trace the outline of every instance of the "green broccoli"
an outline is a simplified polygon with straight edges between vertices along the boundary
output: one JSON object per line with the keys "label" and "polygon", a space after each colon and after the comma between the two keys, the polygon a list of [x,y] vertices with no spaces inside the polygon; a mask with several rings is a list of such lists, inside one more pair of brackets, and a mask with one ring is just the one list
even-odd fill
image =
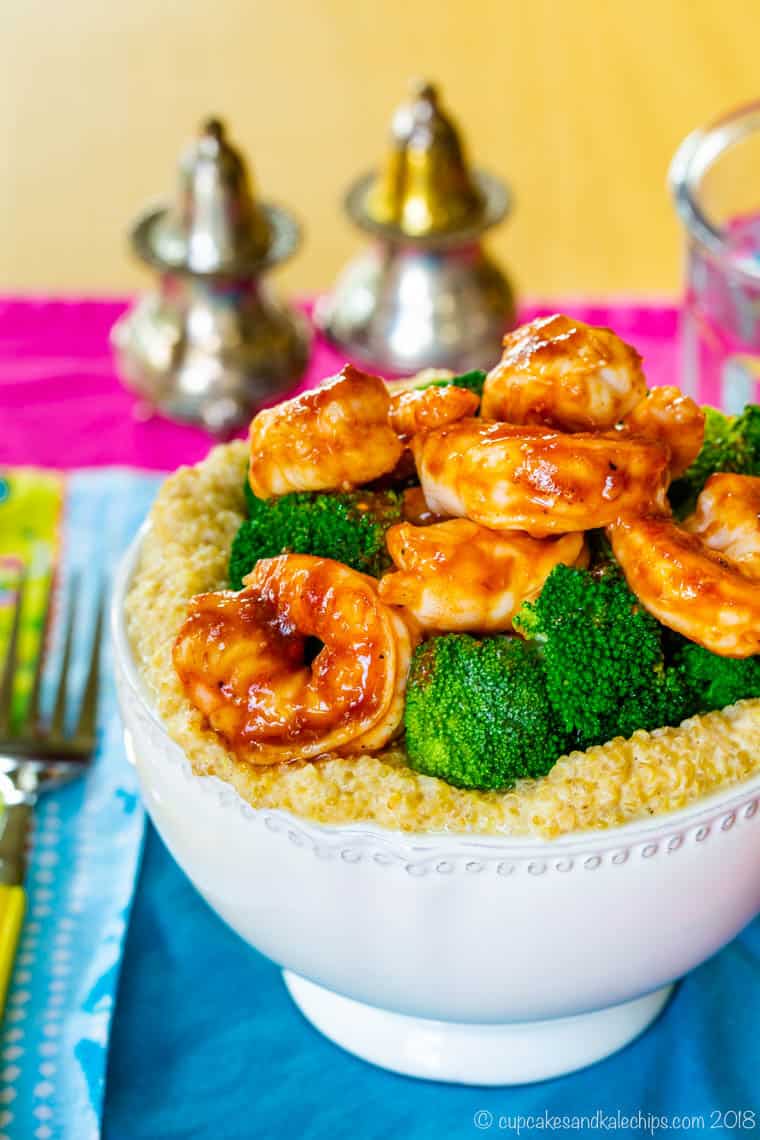
{"label": "green broccoli", "polygon": [[229,577],[231,588],[237,590],[242,587],[242,579],[259,559],[271,557],[287,552],[310,554],[334,559],[367,574],[378,576],[391,566],[385,543],[386,529],[401,519],[402,497],[394,491],[358,491],[343,493],[294,492],[275,499],[260,500],[247,488],[246,499],[249,515],[238,530],[232,545],[229,562]]}
{"label": "green broccoli", "polygon": [[719,656],[696,644],[681,639],[681,644],[673,654],[673,665],[692,694],[696,709],[703,712],[724,708],[742,699],[760,697],[760,656],[738,659]]}
{"label": "green broccoli", "polygon": [[661,625],[638,603],[617,567],[609,563],[594,572],[560,565],[551,572],[537,600],[525,604],[513,620],[516,629],[539,646],[546,670],[548,695],[566,732],[573,734],[576,747],[585,748],[621,735],[627,737],[637,729],[648,729],[680,722],[694,711],[691,693],[680,673],[666,668]]}
{"label": "green broccoli", "polygon": [[709,476],[716,472],[732,472],[741,474],[760,475],[760,405],[748,405],[740,415],[728,416],[713,408],[705,408],[706,417],[704,442],[700,453],[688,469],[670,485],[669,495],[674,510],[679,517],[684,517],[693,511],[697,498]]}
{"label": "green broccoli", "polygon": [[539,777],[547,773],[565,749],[568,739],[550,705],[542,662],[536,647],[513,636],[496,636],[479,639],[466,634],[447,634],[425,641],[414,653],[407,689],[405,713],[406,745],[410,766],[427,775],[436,776],[458,786],[487,790],[507,787],[520,777]]}
{"label": "green broccoli", "polygon": [[431,387],[439,387],[456,386],[474,392],[478,397],[482,398],[484,384],[486,379],[487,373],[481,370],[475,370],[449,378],[441,378],[428,381],[415,386],[418,391]]}

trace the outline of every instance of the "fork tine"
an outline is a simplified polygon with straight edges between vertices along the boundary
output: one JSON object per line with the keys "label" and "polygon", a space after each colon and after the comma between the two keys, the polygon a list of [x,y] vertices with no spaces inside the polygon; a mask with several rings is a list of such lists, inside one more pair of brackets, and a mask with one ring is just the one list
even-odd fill
{"label": "fork tine", "polygon": [[26,568],[24,566],[17,589],[10,635],[0,685],[0,735],[10,735],[11,726],[14,682],[17,664],[19,634],[26,584]]}
{"label": "fork tine", "polygon": [[105,590],[101,584],[98,597],[95,626],[92,639],[87,677],[78,720],[75,732],[75,738],[91,740],[95,734],[98,694],[99,687],[100,655],[103,632],[105,600]]}
{"label": "fork tine", "polygon": [[40,706],[42,679],[46,657],[47,640],[49,633],[54,591],[54,576],[51,568],[50,580],[41,627],[39,644],[32,687],[26,713],[25,729],[27,733],[35,734],[39,731],[40,719]]}
{"label": "fork tine", "polygon": [[63,652],[58,679],[53,714],[50,724],[50,737],[55,738],[62,738],[65,725],[67,685],[72,646],[78,594],[79,575],[75,573],[72,577],[69,590],[67,613]]}

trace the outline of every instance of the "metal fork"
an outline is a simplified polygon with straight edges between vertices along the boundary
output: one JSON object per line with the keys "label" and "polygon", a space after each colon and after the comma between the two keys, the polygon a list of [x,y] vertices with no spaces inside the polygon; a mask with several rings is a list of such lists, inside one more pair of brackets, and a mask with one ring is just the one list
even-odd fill
{"label": "metal fork", "polygon": [[50,624],[53,590],[49,590],[29,703],[22,724],[13,725],[13,698],[18,666],[19,637],[26,586],[25,570],[16,593],[11,630],[0,682],[0,799],[3,809],[0,838],[0,1014],[4,1005],[25,908],[24,880],[28,839],[33,808],[40,793],[74,779],[85,771],[95,752],[100,653],[103,636],[104,596],[100,588],[84,687],[78,711],[73,714],[69,683],[80,589],[78,576],[73,576],[69,588],[61,660],[55,684],[53,710],[48,721],[41,712],[41,689],[46,660],[45,646]]}

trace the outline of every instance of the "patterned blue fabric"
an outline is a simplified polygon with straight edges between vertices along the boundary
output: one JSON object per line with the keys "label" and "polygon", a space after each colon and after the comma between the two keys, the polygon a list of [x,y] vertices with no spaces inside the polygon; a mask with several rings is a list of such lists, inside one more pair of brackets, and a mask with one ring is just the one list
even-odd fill
{"label": "patterned blue fabric", "polygon": [[[0,1037],[0,1140],[96,1140],[100,1133],[107,1045],[124,940],[144,831],[144,815],[137,794],[135,777],[124,756],[108,648],[103,656],[98,755],[86,778],[42,797],[35,814],[35,833],[27,878],[28,908]],[[79,573],[82,600],[79,617],[91,625],[98,587],[109,582],[116,562],[144,518],[160,481],[154,476],[102,470],[76,473],[68,479],[63,528],[62,596],[73,572]],[[72,692],[81,692],[89,645],[86,624],[73,659]],[[54,640],[50,657],[54,664],[59,649]]]}
{"label": "patterned blue fabric", "polygon": [[[517,1137],[517,1116],[620,1114],[635,1117],[633,1126],[616,1128],[614,1134],[624,1138],[666,1135],[666,1127],[651,1118],[666,1118],[673,1132],[675,1115],[694,1118],[678,1129],[679,1136],[760,1136],[760,918],[750,925],[729,947],[686,978],[652,1029],[620,1053],[578,1074],[530,1086],[489,1090],[436,1084],[399,1077],[370,1066],[337,1048],[311,1028],[289,999],[276,967],[241,941],[201,900],[150,828],[128,936],[110,1048],[105,1110],[105,1140],[392,1140],[477,1140],[478,1136]],[[523,1125],[521,1137],[608,1135],[601,1123],[553,1129]]]}

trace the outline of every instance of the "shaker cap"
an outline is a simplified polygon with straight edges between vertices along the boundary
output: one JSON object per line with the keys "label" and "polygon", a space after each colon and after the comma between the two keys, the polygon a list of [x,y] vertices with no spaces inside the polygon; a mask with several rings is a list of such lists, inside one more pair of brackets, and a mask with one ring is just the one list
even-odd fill
{"label": "shaker cap", "polygon": [[216,117],[203,122],[197,137],[186,149],[179,162],[177,192],[171,205],[148,211],[139,218],[132,231],[132,239],[138,255],[160,269],[200,275],[235,275],[261,269],[282,260],[296,249],[299,236],[298,227],[292,218],[279,208],[259,202],[255,196],[252,179],[242,155],[228,140],[224,124]]}
{"label": "shaker cap", "polygon": [[502,219],[508,208],[507,192],[503,184],[491,176],[471,169],[459,131],[451,117],[442,109],[437,89],[429,82],[414,84],[410,99],[398,108],[392,120],[390,149],[382,169],[363,178],[352,187],[347,198],[347,210],[362,228],[383,232],[385,236],[434,241],[442,237],[460,237],[466,232],[478,233]]}

